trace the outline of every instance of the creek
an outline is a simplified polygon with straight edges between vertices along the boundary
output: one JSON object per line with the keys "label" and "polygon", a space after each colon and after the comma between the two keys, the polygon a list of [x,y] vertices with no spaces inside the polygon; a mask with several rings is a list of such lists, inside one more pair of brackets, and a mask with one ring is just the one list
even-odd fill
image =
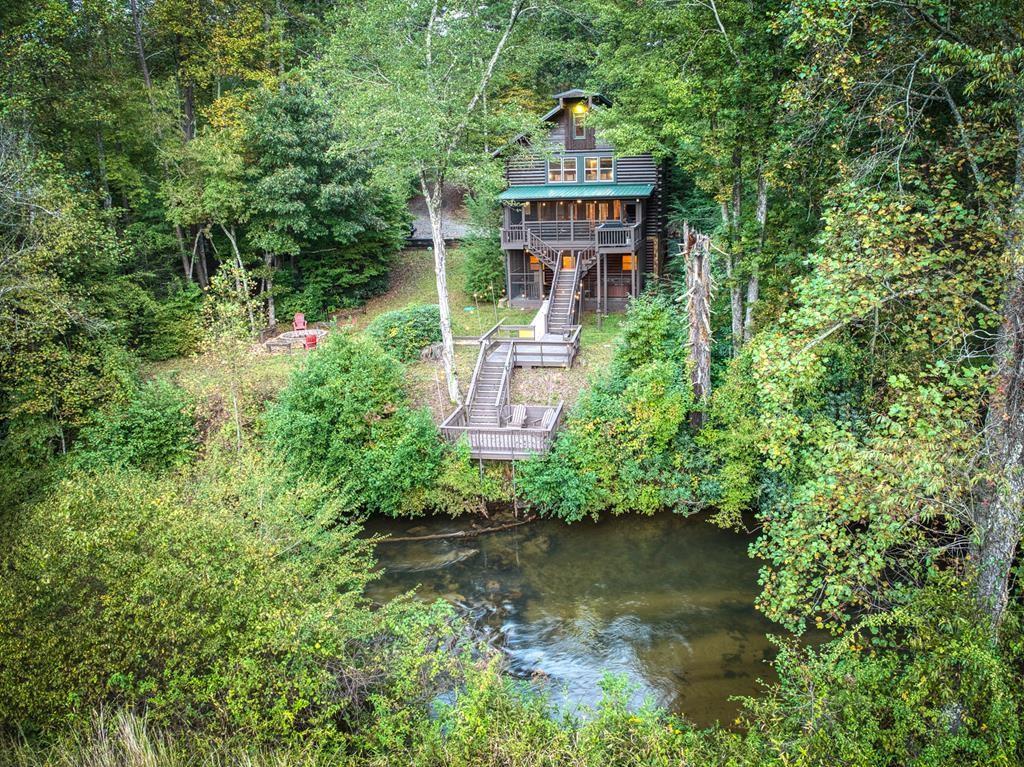
{"label": "creek", "polygon": [[[766,634],[782,632],[753,608],[758,564],[747,556],[748,537],[715,527],[702,518],[663,513],[650,517],[626,516],[572,524],[543,520],[479,537],[383,543],[376,546],[382,576],[369,587],[370,597],[381,602],[415,588],[419,599],[446,598],[495,638],[507,656],[509,672],[546,688],[564,710],[596,704],[601,695],[600,682],[607,673],[625,676],[633,687],[633,704],[648,700],[682,714],[700,725],[732,721],[740,705],[729,698],[758,692],[757,679],[772,681],[775,675],[766,661],[775,656]],[[367,532],[397,537],[435,535],[469,528],[463,520],[376,520],[368,524]]]}

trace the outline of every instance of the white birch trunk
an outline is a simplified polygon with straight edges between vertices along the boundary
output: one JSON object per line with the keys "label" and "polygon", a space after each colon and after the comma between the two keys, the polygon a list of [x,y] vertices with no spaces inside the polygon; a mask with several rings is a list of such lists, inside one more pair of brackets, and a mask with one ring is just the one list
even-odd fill
{"label": "white birch trunk", "polygon": [[759,299],[759,268],[763,252],[766,234],[767,202],[767,185],[762,165],[758,167],[757,196],[755,218],[758,225],[758,247],[755,261],[751,265],[751,272],[748,281],[743,331],[744,343],[748,342],[752,339],[754,331],[754,312],[755,306]]}
{"label": "white birch trunk", "polygon": [[447,285],[446,268],[447,256],[443,233],[442,182],[436,181],[432,190],[425,177],[421,174],[421,189],[424,195],[431,227],[442,345],[441,353],[449,397],[454,404],[459,405],[462,400],[455,364],[454,345]]}
{"label": "white birch trunk", "polygon": [[733,356],[737,355],[742,345],[743,333],[743,303],[742,288],[736,281],[734,277],[736,269],[736,258],[733,234],[733,224],[731,220],[728,202],[722,202],[721,209],[724,226],[728,236],[728,244],[725,264],[727,281],[729,282],[730,289],[731,329]]}

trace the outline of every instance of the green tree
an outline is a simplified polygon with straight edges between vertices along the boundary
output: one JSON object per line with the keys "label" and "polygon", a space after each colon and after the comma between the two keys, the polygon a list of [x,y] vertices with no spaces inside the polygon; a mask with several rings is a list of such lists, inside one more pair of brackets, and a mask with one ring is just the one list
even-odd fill
{"label": "green tree", "polygon": [[449,396],[454,403],[462,401],[455,366],[447,283],[446,247],[443,232],[442,193],[447,182],[466,186],[488,166],[487,135],[498,125],[508,130],[509,124],[484,108],[522,15],[524,2],[516,0],[483,6],[475,3],[440,4],[415,0],[400,3],[366,0],[338,10],[335,31],[328,46],[322,71],[346,147],[372,150],[382,169],[403,186],[412,181],[425,198],[431,225],[442,339],[442,354]]}
{"label": "green tree", "polygon": [[411,409],[406,396],[402,365],[370,340],[336,334],[323,345],[305,367],[295,373],[277,403],[267,412],[267,434],[271,447],[298,476],[314,477],[337,491],[344,511],[351,513],[363,510],[396,516],[408,508],[412,498],[432,486],[441,468],[444,449],[429,411]]}
{"label": "green tree", "polygon": [[[245,150],[249,160],[246,172],[250,199],[246,236],[252,247],[264,255],[264,288],[269,326],[276,324],[274,274],[285,256],[301,271],[290,276],[312,286],[309,297],[298,304],[311,318],[340,307],[341,302],[362,299],[378,290],[403,239],[401,200],[394,198],[394,190],[373,182],[365,157],[336,150],[340,138],[325,107],[317,100],[308,81],[298,78],[281,83],[278,89],[260,91],[245,120]],[[325,294],[318,302],[312,300],[317,290]]]}

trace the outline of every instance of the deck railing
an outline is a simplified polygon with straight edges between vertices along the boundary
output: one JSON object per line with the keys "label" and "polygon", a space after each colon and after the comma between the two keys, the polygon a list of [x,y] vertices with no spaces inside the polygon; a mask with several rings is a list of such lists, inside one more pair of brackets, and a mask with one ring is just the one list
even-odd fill
{"label": "deck railing", "polygon": [[[495,407],[500,408],[504,405],[508,404],[510,391],[509,390],[511,378],[511,374],[514,363],[515,355],[515,343],[509,343],[505,361],[503,367],[502,374],[502,378],[494,403]],[[499,423],[502,421],[499,417]]]}
{"label": "deck railing", "polygon": [[518,248],[526,246],[529,232],[549,243],[558,245],[610,247],[635,247],[639,240],[639,232],[640,224],[625,224],[615,221],[580,220],[582,221],[542,221],[526,222],[502,226],[501,237],[502,246],[506,248]]}
{"label": "deck railing", "polygon": [[597,249],[608,248],[635,248],[639,237],[639,224],[626,225],[604,224],[595,228]]}
{"label": "deck railing", "polygon": [[466,410],[460,407],[442,424],[441,431],[445,438],[454,443],[465,438],[474,456],[486,459],[518,459],[545,453],[550,449],[562,419],[563,406],[561,402],[554,407],[540,406],[527,406],[527,425],[521,428],[510,428],[471,426],[466,424]]}

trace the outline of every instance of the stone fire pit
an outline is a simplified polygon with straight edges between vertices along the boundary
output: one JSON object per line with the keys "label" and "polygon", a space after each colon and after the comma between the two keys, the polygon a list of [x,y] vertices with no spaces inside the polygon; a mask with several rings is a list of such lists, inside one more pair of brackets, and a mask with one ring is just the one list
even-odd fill
{"label": "stone fire pit", "polygon": [[327,329],[315,327],[310,327],[304,330],[295,330],[287,331],[263,343],[268,352],[274,353],[279,352],[290,352],[294,349],[303,350],[305,346],[306,336],[316,336],[318,343],[322,342],[328,333]]}

